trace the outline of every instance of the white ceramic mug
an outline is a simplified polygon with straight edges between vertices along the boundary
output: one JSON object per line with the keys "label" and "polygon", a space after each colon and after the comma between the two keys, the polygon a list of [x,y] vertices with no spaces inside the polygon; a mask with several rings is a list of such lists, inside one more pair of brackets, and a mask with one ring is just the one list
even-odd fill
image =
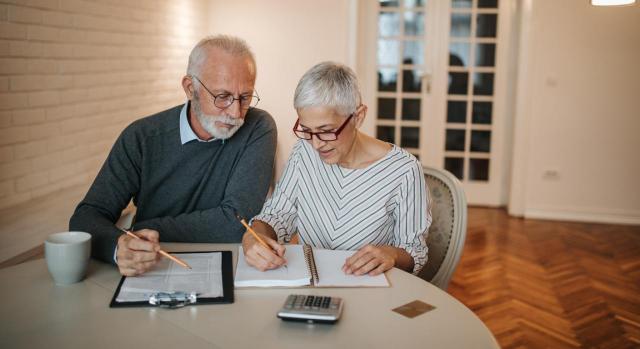
{"label": "white ceramic mug", "polygon": [[73,284],[82,280],[85,276],[88,268],[91,248],[91,235],[85,232],[61,232],[49,235],[45,242],[45,257],[49,271],[56,284],[63,285]]}

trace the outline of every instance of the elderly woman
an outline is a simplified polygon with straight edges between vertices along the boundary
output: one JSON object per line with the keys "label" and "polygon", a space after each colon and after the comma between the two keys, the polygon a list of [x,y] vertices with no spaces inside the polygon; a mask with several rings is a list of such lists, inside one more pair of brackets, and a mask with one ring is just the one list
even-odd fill
{"label": "elderly woman", "polygon": [[345,273],[359,275],[366,274],[377,275],[393,267],[418,273],[427,260],[426,234],[431,222],[429,203],[421,165],[415,157],[399,147],[371,137],[359,131],[368,109],[362,102],[357,79],[351,68],[332,62],[325,62],[317,65],[304,74],[295,90],[294,105],[299,118],[292,129],[299,140],[295,145],[281,177],[272,196],[265,204],[260,214],[252,219],[252,226],[272,248],[263,247],[251,234],[245,233],[242,241],[246,262],[261,270],[273,269],[285,265],[285,247],[278,242],[289,242],[294,233],[298,233],[300,242],[324,249],[358,250],[341,267]]}

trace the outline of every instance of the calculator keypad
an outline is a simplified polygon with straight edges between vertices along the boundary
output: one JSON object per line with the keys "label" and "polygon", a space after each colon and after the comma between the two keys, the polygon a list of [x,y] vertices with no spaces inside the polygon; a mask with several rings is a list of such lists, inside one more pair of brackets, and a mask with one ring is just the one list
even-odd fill
{"label": "calculator keypad", "polygon": [[342,309],[342,299],[337,297],[306,295],[289,295],[282,308],[278,313],[278,317],[287,320],[297,320],[315,322],[335,322],[340,317]]}

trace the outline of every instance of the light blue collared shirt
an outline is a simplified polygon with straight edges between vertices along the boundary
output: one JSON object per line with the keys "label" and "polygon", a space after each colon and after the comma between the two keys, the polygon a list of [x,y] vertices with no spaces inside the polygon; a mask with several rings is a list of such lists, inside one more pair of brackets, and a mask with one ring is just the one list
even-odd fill
{"label": "light blue collared shirt", "polygon": [[187,111],[189,107],[190,101],[188,100],[184,105],[180,113],[180,134],[181,144],[183,145],[191,141],[196,140],[200,142],[211,142],[217,140],[214,136],[209,140],[203,140],[198,137],[193,130],[190,125],[188,121]]}

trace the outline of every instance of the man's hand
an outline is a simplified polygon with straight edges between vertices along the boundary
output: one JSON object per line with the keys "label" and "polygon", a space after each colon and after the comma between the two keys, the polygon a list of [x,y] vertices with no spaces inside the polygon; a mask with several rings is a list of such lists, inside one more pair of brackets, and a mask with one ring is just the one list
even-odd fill
{"label": "man's hand", "polygon": [[159,239],[159,235],[158,231],[147,229],[132,232],[143,239],[136,239],[125,234],[119,237],[118,241],[117,260],[117,264],[122,275],[129,276],[133,276],[142,274],[148,270],[156,264],[160,258],[159,249],[160,251]]}
{"label": "man's hand", "polygon": [[284,259],[285,247],[281,245],[276,241],[262,234],[261,237],[271,248],[264,247],[253,235],[248,232],[246,232],[243,237],[242,242],[245,258],[248,264],[262,271],[278,268],[286,264],[286,260]]}
{"label": "man's hand", "polygon": [[363,247],[350,257],[346,259],[345,263],[341,269],[347,274],[361,275],[368,274],[373,276],[378,275],[390,269],[395,266],[398,255],[396,249],[390,246],[381,246],[367,245]]}

